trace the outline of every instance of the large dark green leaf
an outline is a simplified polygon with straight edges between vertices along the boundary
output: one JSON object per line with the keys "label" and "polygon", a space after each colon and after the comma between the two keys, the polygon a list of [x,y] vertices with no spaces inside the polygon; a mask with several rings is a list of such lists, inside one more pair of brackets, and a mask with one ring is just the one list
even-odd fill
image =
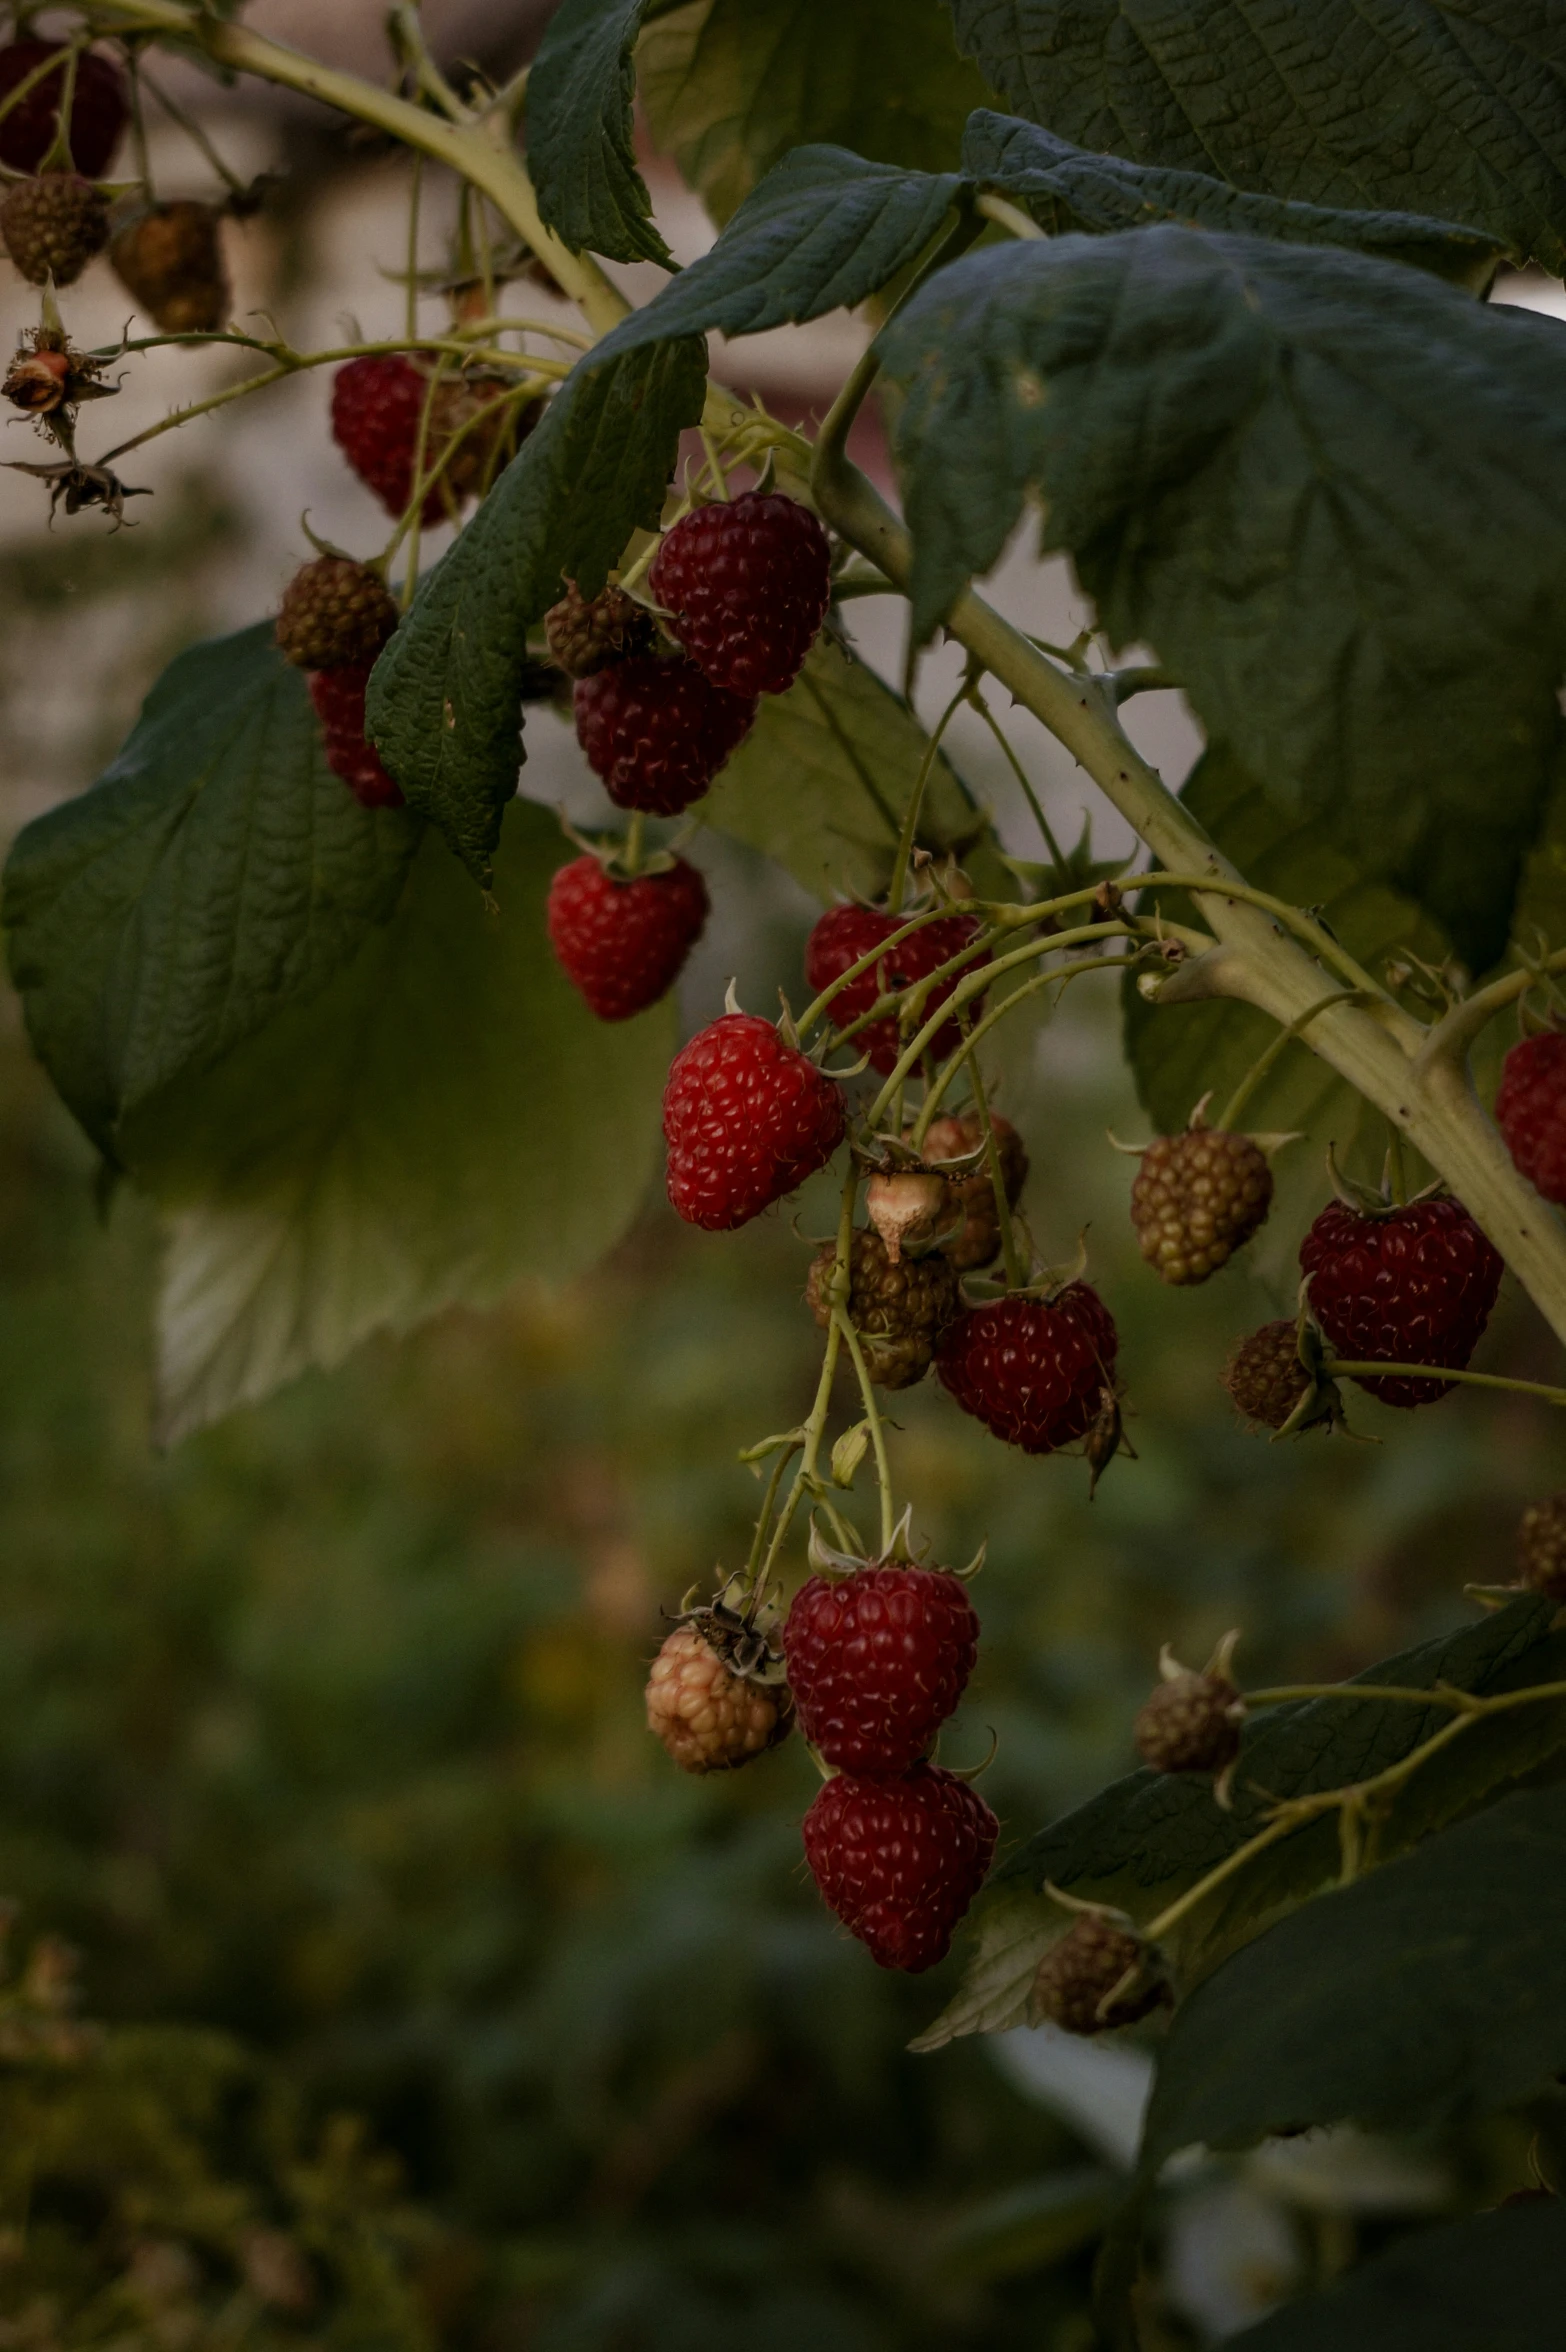
{"label": "large dark green leaf", "polygon": [[1238,2148],[1278,2133],[1346,2120],[1369,2126],[1412,2127],[1503,2107],[1535,2093],[1566,2066],[1566,1789],[1518,1792],[1350,1886],[1325,1894],[1236,1953],[1180,2006],[1161,2056],[1140,2159],[1147,2174],[1185,2145]]}
{"label": "large dark green leaf", "polygon": [[[903,813],[929,739],[902,699],[832,638],[823,636],[813,648],[799,679],[783,697],[763,697],[752,734],[724,770],[697,812],[705,822],[771,856],[821,899],[875,894],[886,888]],[[969,842],[985,823],[944,754],[938,752],[923,804],[919,843],[935,852]]]}
{"label": "large dark green leaf", "polygon": [[546,27],[529,76],[526,104],[529,164],[543,221],[574,250],[589,249],[614,259],[672,264],[668,250],[652,221],[650,199],[634,157],[633,129],[634,71],[632,53],[649,0],[563,0]]}
{"label": "large dark green leaf", "polygon": [[421,828],[405,811],[365,812],[327,767],[303,676],[278,654],[270,622],[179,655],[153,689],[124,748],[96,786],[24,828],[7,861],[3,910],[10,961],[34,1045],[64,1099],[100,1148],[113,1157],[116,1121],[152,1092],[222,1054],[286,1006],[317,994],[395,908]]}
{"label": "large dark green leaf", "polygon": [[[971,254],[938,275],[882,334],[881,351],[907,392],[896,437],[916,546],[915,627],[927,633],[967,578],[993,565],[1029,496],[1041,502],[1046,546],[1069,549],[1113,639],[1150,641],[1183,679],[1199,716],[1285,808],[1333,812],[1360,854],[1457,932],[1471,925],[1473,859],[1514,872],[1536,829],[1558,722],[1556,690],[1566,660],[1566,328],[1552,318],[1484,307],[1426,276],[1370,257],[1163,226],[1118,235],[1032,242]],[[1505,927],[1460,943],[1480,960],[1499,949]]]}
{"label": "large dark green leaf", "polygon": [[[995,1873],[978,1907],[978,1949],[955,2000],[918,2046],[934,2048],[958,2035],[1018,2023],[1037,1960],[1068,1922],[1043,1891],[1047,1881],[1085,1898],[1117,1904],[1145,1923],[1265,1825],[1271,1801],[1349,1785],[1393,1766],[1449,1719],[1446,1707],[1333,1697],[1270,1708],[1246,1726],[1230,1811],[1216,1805],[1207,1780],[1138,1770],[1020,1846]],[[1528,1705],[1474,1725],[1416,1771],[1377,1822],[1375,1852],[1394,1855],[1488,1800],[1496,1790],[1548,1763],[1566,1744],[1566,1701]],[[1176,1929],[1167,1946],[1186,1984],[1198,1978],[1264,1924],[1329,1885],[1340,1869],[1336,1823],[1330,1813],[1283,1838],[1223,1885]],[[1483,1694],[1566,1679],[1566,1633],[1552,1633],[1553,1604],[1528,1595],[1470,1627],[1373,1666],[1356,1680],[1424,1690],[1441,1681]]]}
{"label": "large dark green leaf", "polygon": [[637,52],[637,78],[652,134],[720,221],[727,219],[760,179],[792,148],[820,141],[837,142],[877,161],[934,173],[955,167],[966,115],[993,96],[979,73],[956,53],[949,16],[934,0],[691,0],[646,25]]}
{"label": "large dark green leaf", "polygon": [[956,173],[930,174],[871,163],[840,147],[818,145],[799,149],[776,167],[738,210],[712,249],[612,332],[600,350],[608,356],[670,337],[719,330],[733,337],[813,318],[837,307],[852,307],[887,282],[922,250],[944,220],[961,183]]}
{"label": "large dark green leaf", "polygon": [[1260,7],[1239,0],[951,0],[958,38],[1012,110],[1083,146],[1145,163],[1201,172],[1276,196],[1353,209],[1405,208],[1482,227],[1558,274],[1566,267],[1566,19],[1557,0],[1319,0]]}
{"label": "large dark green leaf", "polygon": [[1342,210],[1239,190],[1207,173],[1131,163],[1115,156],[1088,152],[1028,122],[979,108],[970,119],[963,140],[963,168],[975,181],[1015,199],[1049,232],[1112,233],[1168,219],[1221,231],[1299,243],[1343,246],[1422,268],[1477,290],[1489,285],[1505,247],[1488,233],[1403,212]]}
{"label": "large dark green leaf", "polygon": [[209,1069],[162,1090],[121,1125],[130,1174],[165,1210],[168,1234],[160,1317],[160,1431],[171,1439],[316,1364],[332,1365],[376,1327],[400,1329],[454,1301],[486,1305],[524,1274],[557,1283],[594,1261],[619,1235],[640,1200],[657,1155],[660,1097],[675,1034],[672,1001],[624,1025],[598,1022],[563,977],[546,942],[542,908],[553,868],[572,852],[550,813],[520,801],[508,812],[495,870],[499,909],[487,908],[435,837],[428,834],[394,919],[369,934],[354,961],[308,1004],[291,1007]]}
{"label": "large dark green leaf", "polygon": [[486,880],[504,808],[513,795],[521,760],[521,693],[528,670],[527,631],[559,596],[565,574],[593,594],[636,528],[656,525],[682,430],[700,416],[705,386],[705,354],[699,342],[683,337],[627,351],[595,350],[577,366],[457,543],[430,575],[372,677],[368,700],[369,730],[412,806],[433,819],[474,874]]}
{"label": "large dark green leaf", "polygon": [[[1393,953],[1411,953],[1439,966],[1448,943],[1410,900],[1364,874],[1341,845],[1330,820],[1291,817],[1270,800],[1221,748],[1204,754],[1181,795],[1185,806],[1252,884],[1298,906],[1317,908],[1337,940],[1375,976]],[[1251,1007],[1222,999],[1167,1007],[1146,1002],[1130,972],[1123,990],[1126,1050],[1142,1101],[1159,1133],[1178,1132],[1203,1094],[1213,1092],[1215,1116],[1278,1033],[1277,1024]],[[1380,1115],[1302,1040],[1287,1047],[1247,1102],[1242,1121],[1251,1130],[1298,1134],[1305,1139],[1280,1162],[1280,1174],[1307,1163],[1312,1181],[1319,1180],[1322,1152],[1329,1141],[1350,1171],[1375,1177],[1385,1148],[1386,1126]],[[1162,893],[1157,903],[1170,920],[1200,924],[1189,904]],[[1370,1160],[1361,1168],[1355,1147],[1362,1137]],[[1476,881],[1485,861],[1474,859]],[[1323,996],[1334,983],[1323,975]]]}
{"label": "large dark green leaf", "polygon": [[1556,2198],[1543,2199],[1478,2215],[1407,2237],[1318,2296],[1287,2306],[1256,2325],[1226,2339],[1234,2352],[1559,2352],[1566,2295],[1566,2207]]}

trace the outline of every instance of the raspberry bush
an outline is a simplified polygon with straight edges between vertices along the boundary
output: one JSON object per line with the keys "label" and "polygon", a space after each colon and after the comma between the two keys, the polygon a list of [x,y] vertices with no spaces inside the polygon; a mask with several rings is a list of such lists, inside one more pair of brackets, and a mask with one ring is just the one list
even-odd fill
{"label": "raspberry bush", "polygon": [[[801,1418],[746,1451],[762,1492],[749,1553],[683,1606],[648,1682],[648,1724],[693,1774],[762,1761],[796,1722],[825,1782],[803,1819],[804,1852],[827,1905],[885,1968],[933,1968],[974,1908],[973,1962],[924,2044],[1041,2019],[1079,2035],[1139,2026],[1160,2050],[1137,2190],[1103,2269],[1103,2326],[1134,2338],[1125,2246],[1170,2154],[1352,2119],[1422,2129],[1452,2100],[1518,2108],[1566,2070],[1566,1996],[1519,2000],[1542,1857],[1562,1846],[1558,1509],[1541,1501],[1490,1613],[1354,1683],[1254,1689],[1168,1663],[1134,1730],[1145,1768],[1032,1838],[985,1803],[959,1702],[983,1666],[974,1604],[913,1524],[884,1395],[922,1381],[1052,1476],[1133,1479],[1137,1380],[1089,1234],[1074,1257],[1041,1126],[1025,1141],[999,1104],[1036,1020],[1079,979],[1116,974],[1128,1061],[1153,1129],[1124,1205],[1152,1278],[1186,1291],[1254,1245],[1279,1313],[1190,1377],[1223,1383],[1257,1433],[1330,1451],[1477,1381],[1551,1412],[1566,1391],[1498,1362],[1485,1332],[1504,1272],[1566,1340],[1562,1084],[1559,697],[1566,671],[1566,347],[1558,322],[1486,300],[1503,265],[1566,270],[1566,83],[1524,0],[1498,0],[1469,48],[1420,0],[1392,0],[1384,25],[1324,0],[1304,76],[1217,5],[1138,82],[1116,10],[917,0],[865,82],[823,71],[832,111],[797,85],[716,97],[647,0],[563,0],[530,70],[503,87],[437,70],[410,6],[393,10],[394,84],[361,82],[194,0],[78,0],[0,50],[0,234],[38,309],[3,386],[45,445],[27,471],[76,529],[127,522],[124,464],[153,433],[317,370],[320,426],[366,489],[361,543],[305,553],[275,615],[177,657],[98,790],[26,827],[6,868],[8,950],[36,1050],[105,1164],[166,1216],[159,1424],[172,1440],[387,1327],[593,1263],[643,1203],[660,1145],[672,1209],[714,1236],[800,1201],[800,1286],[823,1343]],[[458,225],[444,271],[409,271],[405,333],[312,352],[232,323],[222,224],[267,192],[160,193],[141,153],[108,179],[151,59],[195,51],[214,68],[309,94],[455,183]],[[777,1012],[710,995],[704,829],[775,858],[821,905]],[[874,330],[819,426],[792,426],[707,375],[705,338],[787,330],[848,306]],[[630,137],[637,74],[649,121],[722,225],[712,249],[633,309],[601,263],[668,262]],[[250,373],[123,441],[98,429],[121,370],[181,336],[229,343]],[[1026,510],[1074,572],[1091,624],[1066,647],[1003,618],[980,590]],[[1015,705],[1049,731],[1136,842],[1121,860],[1062,850],[1008,718]],[[519,788],[521,732],[570,715],[605,830],[569,837]],[[1206,745],[1178,793],[1136,749],[1135,697],[1180,690]],[[69,292],[105,251],[149,333],[78,349]],[[1029,829],[999,828],[944,742],[955,724],[994,739]],[[1385,1964],[1401,1930],[1470,1890],[1488,1933],[1476,1951],[1409,1938],[1411,1982]],[[900,603],[909,653],[900,692],[859,651],[856,604]],[[848,455],[883,391],[895,501]],[[1411,2010],[1449,2020],[1454,2055],[1397,2038]],[[933,60],[948,111],[899,85]]]}

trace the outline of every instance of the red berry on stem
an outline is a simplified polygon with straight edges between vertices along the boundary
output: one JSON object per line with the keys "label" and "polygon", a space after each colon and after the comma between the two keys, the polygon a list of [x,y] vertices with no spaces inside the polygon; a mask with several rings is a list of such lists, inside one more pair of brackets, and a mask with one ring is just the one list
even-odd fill
{"label": "red berry on stem", "polygon": [[[1343,1359],[1465,1367],[1483,1331],[1498,1292],[1503,1261],[1463,1206],[1451,1198],[1433,1198],[1371,1216],[1335,1200],[1318,1217],[1301,1244],[1300,1265],[1310,1279],[1310,1305],[1331,1347]],[[1453,1383],[1395,1377],[1359,1379],[1359,1385],[1389,1405],[1411,1408],[1447,1395]]]}
{"label": "red berry on stem", "polygon": [[683,1219],[709,1230],[731,1230],[749,1221],[827,1163],[846,1132],[846,1104],[841,1088],[759,1016],[727,1014],[697,1034],[673,1060],[664,1096],[663,1122],[668,1151],[667,1185],[671,1202]]}
{"label": "red berry on stem", "polygon": [[713,684],[740,695],[780,694],[793,684],[826,614],[830,593],[830,550],[824,530],[807,507],[781,494],[750,492],[731,502],[703,506],[674,525],[665,537],[649,572],[649,585],[674,637]]}
{"label": "red berry on stem", "polygon": [[970,1309],[949,1328],[936,1351],[939,1376],[958,1404],[1007,1442],[1035,1455],[1053,1452],[1084,1436],[1099,1412],[1105,1388],[1111,1388],[1118,1341],[1114,1322],[1094,1289],[1075,1281],[1049,1300],[1014,1294]]}
{"label": "red berry on stem", "polygon": [[363,808],[405,806],[403,792],[386,770],[365,734],[365,696],[371,665],[358,665],[310,673],[309,692],[321,727],[328,767],[347,784]]}
{"label": "red berry on stem", "polygon": [[[35,173],[55,141],[64,89],[64,45],[30,38],[0,48],[0,100],[6,97],[52,56],[62,60],[57,70],[43,74],[24,97],[0,119],[0,161],[15,172]],[[128,101],[123,75],[110,57],[90,49],[79,55],[71,108],[69,141],[74,168],[89,180],[103,176],[111,160],[128,120]]]}
{"label": "red berry on stem", "polygon": [[749,731],[755,716],[755,701],[716,688],[690,663],[634,655],[577,682],[573,692],[576,733],[587,759],[618,806],[657,815],[675,815],[701,797]]}
{"label": "red berry on stem", "polygon": [[630,1018],[659,1000],[675,980],[704,927],[710,906],[702,874],[679,858],[670,869],[616,880],[595,855],[585,855],[557,869],[550,887],[546,916],[549,939],[563,970],[600,1020],[615,1021]]}
{"label": "red berry on stem", "polygon": [[[431,375],[404,354],[362,356],[343,365],[332,380],[331,431],[353,470],[393,516],[400,517],[411,501],[422,422],[428,405],[423,454],[425,472],[435,466],[454,437],[504,389],[500,380],[442,379],[431,393]],[[437,524],[479,490],[491,461],[513,432],[524,436],[540,413],[536,403],[517,417],[515,410],[497,410],[494,417],[466,432],[422,503],[421,520],[425,528]]]}
{"label": "red berry on stem", "polygon": [[903,1777],[876,1780],[843,1773],[826,1783],[805,1816],[802,1831],[807,1859],[824,1900],[882,1967],[918,1973],[945,1957],[953,1932],[985,1878],[998,1832],[996,1817],[978,1793],[949,1771],[919,1763]]}
{"label": "red berry on stem", "polygon": [[[840,1029],[867,1013],[881,995],[920,980],[966,948],[980,929],[974,917],[960,915],[938,918],[904,940],[895,950],[840,990],[832,1001],[831,1016]],[[805,977],[811,989],[819,993],[903,926],[908,917],[848,904],[830,909],[814,926],[806,946]],[[897,1018],[891,1015],[858,1031],[854,1042],[883,1076],[893,1070],[902,1048]],[[928,995],[919,1026],[947,1000],[960,977],[979,967],[976,963]],[[953,1020],[937,1031],[930,1050],[944,1057],[960,1043],[959,1025]],[[970,1000],[969,1012],[976,1017],[983,999]]]}
{"label": "red berry on stem", "polygon": [[1511,1048],[1506,1057],[1495,1105],[1495,1116],[1516,1167],[1546,1200],[1566,1205],[1566,1032],[1551,1030],[1526,1038]]}
{"label": "red berry on stem", "polygon": [[962,1582],[944,1571],[888,1564],[866,1567],[847,1577],[812,1576],[795,1596],[781,1638],[802,1732],[829,1764],[864,1778],[903,1774],[924,1755],[957,1704],[977,1657],[978,1620]]}

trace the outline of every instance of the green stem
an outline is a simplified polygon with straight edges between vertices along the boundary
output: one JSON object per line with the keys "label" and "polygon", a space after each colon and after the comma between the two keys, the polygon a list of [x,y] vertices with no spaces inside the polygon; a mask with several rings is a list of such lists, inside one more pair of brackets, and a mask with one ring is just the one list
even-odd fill
{"label": "green stem", "polygon": [[969,1079],[983,1135],[987,1162],[997,1213],[1007,1289],[1021,1288],[1024,1277],[1017,1251],[1010,1204],[1006,1191],[997,1142],[977,1058],[970,1050]]}
{"label": "green stem", "polygon": [[801,1437],[778,1449],[758,1516],[746,1565],[745,1576],[748,1589],[754,1590],[763,1548],[782,1480],[790,1460],[803,1442]]}
{"label": "green stem", "polygon": [[1242,1078],[1216,1124],[1219,1130],[1231,1130],[1244,1106],[1289,1045],[1317,1015],[1332,1005],[1358,996],[1358,990],[1341,989],[1324,996],[1281,1030]]}
{"label": "green stem", "polygon": [[1453,1368],[1411,1364],[1340,1360],[1329,1357],[1321,1367],[1328,1376],[1360,1379],[1374,1377],[1420,1378],[1516,1392],[1558,1406],[1566,1406],[1566,1389],[1508,1377]]}
{"label": "green stem", "polygon": [[966,677],[945,708],[927,741],[916,778],[903,817],[887,898],[887,911],[895,915],[900,912],[926,789],[943,735],[954,713],[969,691]]}
{"label": "green stem", "polygon": [[859,1384],[876,1463],[880,1505],[880,1553],[884,1559],[890,1552],[895,1525],[894,1497],[883,1426],[859,1338],[844,1307],[834,1308],[834,1321],[840,1325],[843,1340],[849,1351]]}
{"label": "green stem", "polygon": [[419,290],[419,244],[422,188],[423,156],[416,153],[412,158],[409,190],[405,306],[405,331],[410,344],[417,335]]}
{"label": "green stem", "polygon": [[842,1191],[835,1263],[827,1286],[831,1312],[820,1375],[810,1414],[805,1422],[801,1461],[775,1525],[754,1591],[758,1599],[768,1584],[802,1496],[808,1487],[819,1483],[819,1453],[829,1413],[831,1396],[842,1340],[840,1321],[845,1321],[851,1290],[851,1259],[854,1209],[858,1186],[858,1174],[851,1164]]}
{"label": "green stem", "polygon": [[646,818],[644,811],[636,810],[631,813],[625,838],[618,854],[618,863],[625,874],[634,877],[640,870],[644,859]]}
{"label": "green stem", "polygon": [[1066,859],[1044,813],[1042,806],[1015,750],[980,689],[976,688],[971,698],[972,705],[985,720],[1008,762],[1023,794],[1049,854],[1059,872],[1066,871]]}
{"label": "green stem", "polygon": [[931,1078],[921,1110],[909,1141],[921,1148],[929,1125],[937,1114],[941,1101],[977,1046],[1022,1000],[1058,984],[1063,988],[1078,978],[1101,970],[1126,968],[1142,961],[1141,955],[1076,959],[1063,970],[1045,972],[1020,985],[974,1025],[963,1045]]}

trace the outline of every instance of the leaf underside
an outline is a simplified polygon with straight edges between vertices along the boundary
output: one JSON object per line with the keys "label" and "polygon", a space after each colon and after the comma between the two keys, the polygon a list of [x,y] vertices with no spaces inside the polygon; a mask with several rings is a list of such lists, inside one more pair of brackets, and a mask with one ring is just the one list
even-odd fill
{"label": "leaf underside", "polygon": [[625,262],[645,260],[671,267],[671,256],[652,219],[651,201],[635,160],[633,126],[635,78],[632,54],[649,0],[563,0],[546,25],[529,77],[526,101],[529,166],[542,219],[573,251],[589,250]]}

